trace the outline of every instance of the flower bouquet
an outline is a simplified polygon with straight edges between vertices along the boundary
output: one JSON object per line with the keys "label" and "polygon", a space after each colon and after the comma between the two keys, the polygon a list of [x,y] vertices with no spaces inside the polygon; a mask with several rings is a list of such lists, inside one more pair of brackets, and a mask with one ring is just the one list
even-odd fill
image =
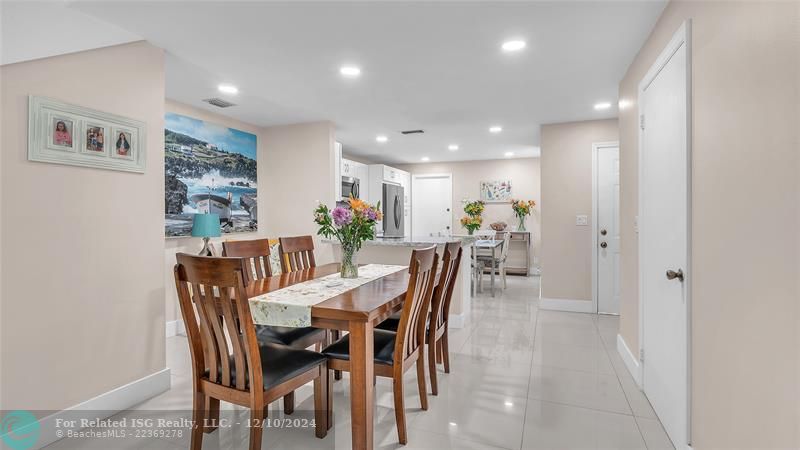
{"label": "flower bouquet", "polygon": [[461,202],[464,204],[464,211],[467,215],[461,218],[461,225],[468,230],[468,234],[472,235],[475,230],[479,229],[482,223],[482,219],[481,215],[485,208],[485,202],[478,200],[471,200],[465,199]]}
{"label": "flower bouquet", "polygon": [[355,257],[363,242],[375,237],[375,225],[378,220],[382,220],[382,214],[380,210],[380,202],[374,207],[361,200],[350,197],[346,206],[338,206],[331,211],[325,204],[319,204],[314,213],[314,222],[319,225],[318,234],[327,238],[336,237],[341,244],[342,248],[341,278],[358,278],[358,268]]}
{"label": "flower bouquet", "polygon": [[478,215],[479,216],[466,216],[462,217],[460,222],[463,227],[467,229],[469,235],[473,234],[475,230],[479,229],[482,223],[482,217]]}
{"label": "flower bouquet", "polygon": [[518,231],[525,231],[525,217],[531,214],[532,209],[536,204],[534,200],[530,200],[526,201],[522,200],[511,200],[511,206],[516,216],[518,217],[519,221]]}

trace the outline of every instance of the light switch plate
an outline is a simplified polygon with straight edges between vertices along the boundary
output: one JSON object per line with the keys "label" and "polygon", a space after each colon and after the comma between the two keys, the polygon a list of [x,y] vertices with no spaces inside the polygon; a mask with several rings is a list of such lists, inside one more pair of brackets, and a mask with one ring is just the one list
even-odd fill
{"label": "light switch plate", "polygon": [[588,226],[588,216],[586,215],[576,215],[576,226]]}

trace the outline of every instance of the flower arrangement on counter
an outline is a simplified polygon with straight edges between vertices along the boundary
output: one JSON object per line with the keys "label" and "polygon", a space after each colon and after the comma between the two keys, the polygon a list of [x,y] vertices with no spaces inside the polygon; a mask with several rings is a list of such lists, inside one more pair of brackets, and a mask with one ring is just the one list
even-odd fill
{"label": "flower arrangement on counter", "polygon": [[475,230],[477,230],[481,227],[483,218],[480,216],[463,216],[460,221],[462,226],[467,229],[469,235],[473,234]]}
{"label": "flower arrangement on counter", "polygon": [[335,237],[341,243],[342,251],[341,276],[345,278],[358,278],[358,267],[354,257],[364,241],[375,238],[375,225],[378,220],[382,220],[382,213],[380,209],[380,202],[375,206],[370,205],[362,200],[350,197],[346,206],[337,206],[331,212],[327,205],[320,204],[314,212],[314,222],[320,226],[317,234],[328,238]]}
{"label": "flower arrangement on counter", "polygon": [[461,225],[468,230],[468,234],[472,235],[474,231],[480,228],[483,220],[481,215],[485,209],[485,202],[478,200],[468,200],[463,200],[465,216],[461,218]]}
{"label": "flower arrangement on counter", "polygon": [[511,206],[516,216],[518,217],[519,221],[518,231],[525,231],[525,217],[531,214],[533,207],[535,207],[536,203],[534,200],[511,200]]}

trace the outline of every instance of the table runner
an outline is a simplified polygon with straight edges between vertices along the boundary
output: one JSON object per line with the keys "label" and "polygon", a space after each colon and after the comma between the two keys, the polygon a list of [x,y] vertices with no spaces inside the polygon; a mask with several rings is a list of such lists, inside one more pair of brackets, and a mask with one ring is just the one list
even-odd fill
{"label": "table runner", "polygon": [[381,277],[403,270],[407,270],[408,266],[373,264],[359,266],[359,278],[343,279],[339,273],[332,274],[316,279],[310,280],[259,296],[251,298],[249,303],[253,320],[256,324],[276,326],[295,327],[306,327],[311,325],[311,307],[323,301],[332,298]]}

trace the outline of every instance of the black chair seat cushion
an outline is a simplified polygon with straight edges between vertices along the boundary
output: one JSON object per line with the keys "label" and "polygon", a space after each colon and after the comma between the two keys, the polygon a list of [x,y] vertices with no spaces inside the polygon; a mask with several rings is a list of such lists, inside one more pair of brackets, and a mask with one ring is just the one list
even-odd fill
{"label": "black chair seat cushion", "polygon": [[385,330],[392,331],[396,332],[398,328],[401,317],[401,313],[396,313],[385,320],[376,326],[375,328]]}
{"label": "black chair seat cushion", "polygon": [[294,347],[296,343],[303,341],[309,342],[309,340],[322,341],[325,336],[325,330],[312,327],[285,327],[277,326],[255,325],[257,338],[260,343],[266,343],[281,344]]}
{"label": "black chair seat cushion", "polygon": [[[396,333],[380,329],[374,329],[374,361],[379,364],[392,365]],[[349,349],[349,334],[324,349],[322,353],[330,358],[346,360],[350,360]]]}
{"label": "black chair seat cushion", "polygon": [[[327,360],[325,356],[320,353],[306,350],[292,348],[278,344],[267,343],[259,345],[264,386],[265,390],[272,388],[318,366]],[[231,368],[231,385],[235,387],[236,372],[235,361],[232,355],[230,360]],[[246,384],[249,388],[249,374],[246,374]],[[204,377],[208,378],[210,374],[207,370]],[[219,370],[220,376],[218,382],[221,382],[221,366]]]}

